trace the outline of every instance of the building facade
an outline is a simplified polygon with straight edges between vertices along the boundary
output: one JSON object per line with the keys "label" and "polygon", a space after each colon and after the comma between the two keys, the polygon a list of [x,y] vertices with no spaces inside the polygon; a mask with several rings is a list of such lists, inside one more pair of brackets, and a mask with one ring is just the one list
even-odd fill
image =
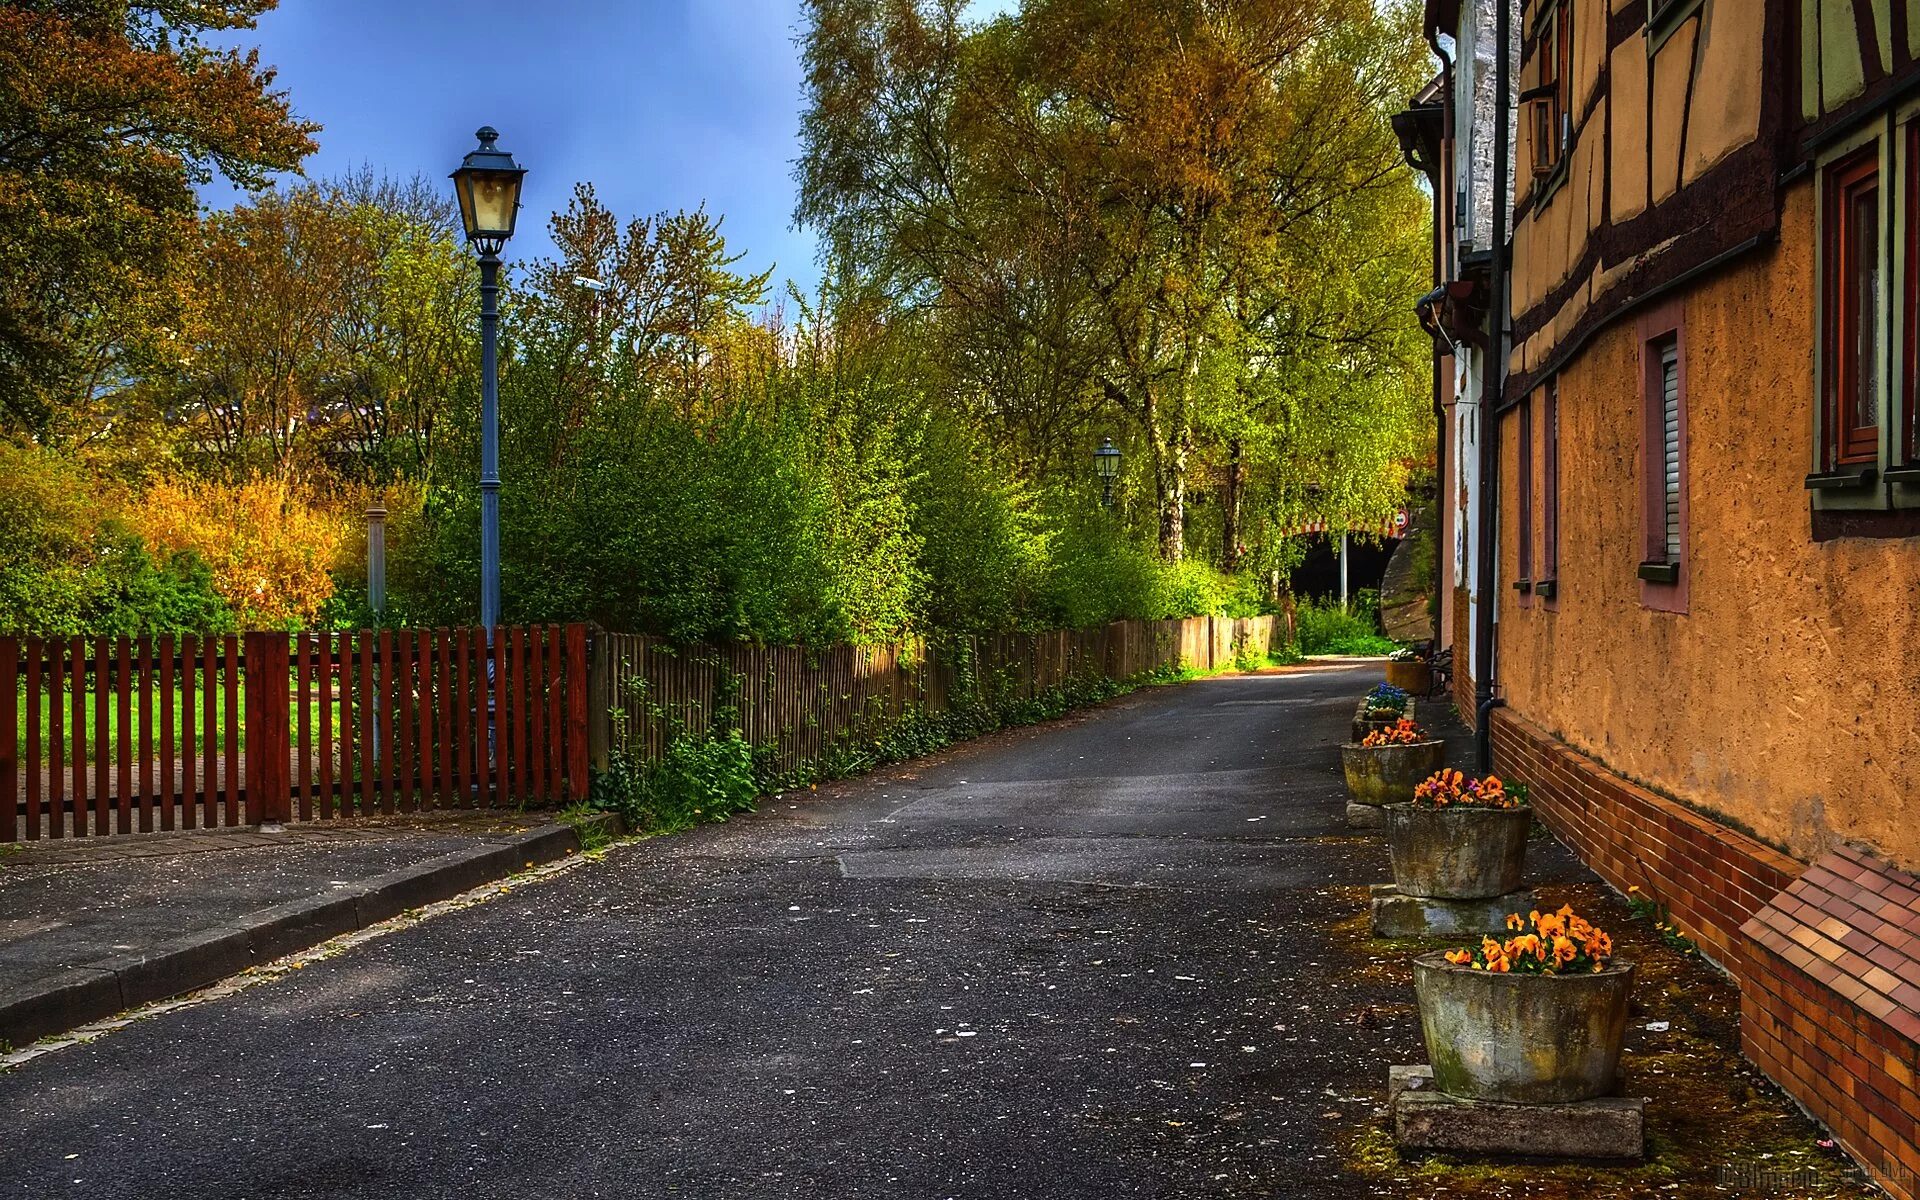
{"label": "building facade", "polygon": [[[1493,765],[1530,785],[1538,813],[1611,883],[1649,893],[1742,986],[1744,1047],[1897,1196],[1920,1192],[1920,666],[1920,283],[1920,0],[1512,0],[1520,49],[1510,68],[1517,113],[1507,313],[1506,376],[1497,399],[1497,502],[1487,520],[1498,546],[1495,578],[1466,592],[1495,604]],[[1469,564],[1479,504],[1464,494],[1456,528]],[[1453,409],[1451,446],[1471,435],[1464,403]],[[1464,20],[1454,4],[1434,3],[1428,21]]]}

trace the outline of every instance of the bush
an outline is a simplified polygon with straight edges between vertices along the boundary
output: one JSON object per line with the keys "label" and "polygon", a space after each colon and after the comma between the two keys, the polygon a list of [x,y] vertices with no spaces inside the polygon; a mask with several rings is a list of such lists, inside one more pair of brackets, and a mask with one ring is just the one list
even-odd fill
{"label": "bush", "polygon": [[156,481],[130,513],[131,519],[149,545],[169,560],[182,553],[195,555],[208,565],[216,593],[248,629],[297,629],[311,627],[335,590],[331,575],[346,541],[344,520],[283,479],[259,478],[236,484],[180,479]]}
{"label": "bush", "polygon": [[120,517],[125,495],[116,486],[94,479],[72,461],[41,450],[0,444],[0,633],[69,636],[88,634],[134,635],[192,631],[224,632],[236,628],[234,615],[217,594],[209,566],[193,551],[154,553]]}
{"label": "bush", "polygon": [[1358,612],[1346,610],[1336,603],[1319,604],[1311,600],[1302,600],[1296,609],[1296,637],[1300,653],[1307,655],[1325,654],[1346,655],[1384,655],[1397,648],[1396,644],[1379,633],[1377,613],[1370,619]]}

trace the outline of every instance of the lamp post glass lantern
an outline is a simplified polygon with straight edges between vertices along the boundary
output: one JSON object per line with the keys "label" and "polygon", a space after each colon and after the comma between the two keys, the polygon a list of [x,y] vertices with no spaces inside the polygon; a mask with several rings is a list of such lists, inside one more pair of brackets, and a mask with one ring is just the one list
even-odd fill
{"label": "lamp post glass lantern", "polygon": [[481,624],[490,632],[498,624],[500,603],[497,347],[500,252],[514,233],[524,172],[507,152],[497,149],[498,132],[491,127],[482,127],[476,134],[480,144],[452,175],[465,234],[479,255],[481,273],[482,397],[481,497],[482,501]]}
{"label": "lamp post glass lantern", "polygon": [[1100,445],[1094,453],[1095,467],[1102,484],[1103,494],[1102,504],[1110,506],[1112,502],[1113,484],[1118,475],[1122,456],[1110,437],[1103,437]]}

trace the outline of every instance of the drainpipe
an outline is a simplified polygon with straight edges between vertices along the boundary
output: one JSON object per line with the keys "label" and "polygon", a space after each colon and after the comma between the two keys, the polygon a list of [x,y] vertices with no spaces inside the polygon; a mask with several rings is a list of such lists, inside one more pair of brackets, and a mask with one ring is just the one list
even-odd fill
{"label": "drainpipe", "polygon": [[[1432,358],[1431,408],[1436,432],[1436,496],[1435,563],[1431,585],[1438,594],[1448,583],[1445,565],[1448,548],[1439,543],[1450,501],[1447,484],[1449,430],[1443,397],[1442,372],[1446,367],[1446,358],[1436,341]],[[1443,288],[1452,277],[1449,248],[1454,234],[1447,219],[1451,163],[1446,155],[1435,167],[1434,190],[1434,283]],[[1455,131],[1454,62],[1442,47],[1436,26],[1424,21],[1427,42],[1442,65],[1441,80],[1443,145],[1451,145]],[[1438,614],[1444,606],[1437,604],[1431,652],[1437,654],[1443,644],[1448,643],[1452,632],[1441,628]]]}
{"label": "drainpipe", "polygon": [[1476,707],[1475,731],[1477,768],[1482,774],[1492,769],[1490,717],[1498,702],[1495,698],[1494,607],[1500,594],[1494,577],[1497,565],[1496,516],[1499,449],[1497,408],[1505,393],[1508,350],[1508,249],[1510,145],[1510,53],[1512,0],[1496,0],[1495,94],[1493,168],[1492,256],[1489,279],[1491,328],[1489,362],[1478,408],[1479,445],[1476,526],[1476,574],[1479,590],[1475,612],[1474,674]]}

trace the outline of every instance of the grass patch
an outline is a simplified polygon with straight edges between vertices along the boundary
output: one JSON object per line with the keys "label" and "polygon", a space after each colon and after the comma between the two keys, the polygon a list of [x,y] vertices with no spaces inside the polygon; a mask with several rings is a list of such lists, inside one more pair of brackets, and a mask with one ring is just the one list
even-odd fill
{"label": "grass patch", "polygon": [[1297,606],[1295,615],[1297,650],[1301,655],[1343,655],[1376,656],[1388,654],[1401,647],[1380,633],[1376,613],[1363,606],[1345,608],[1335,603],[1321,604],[1307,599]]}

